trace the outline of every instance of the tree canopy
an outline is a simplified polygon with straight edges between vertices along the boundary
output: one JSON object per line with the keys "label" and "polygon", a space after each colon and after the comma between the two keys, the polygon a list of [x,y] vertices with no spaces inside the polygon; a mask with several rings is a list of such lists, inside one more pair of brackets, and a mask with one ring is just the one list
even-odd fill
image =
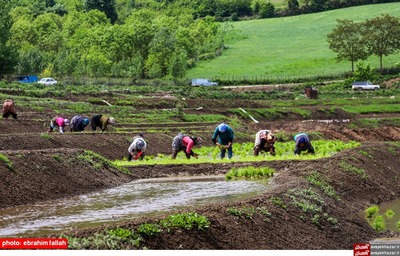
{"label": "tree canopy", "polygon": [[380,59],[380,67],[381,73],[383,68],[383,56],[387,56],[395,53],[400,50],[400,22],[398,18],[387,15],[380,16],[360,23],[356,23],[350,20],[337,20],[338,24],[327,36],[330,49],[337,53],[337,57],[338,61],[344,60],[351,61],[352,67],[352,71],[354,71],[354,62],[365,59],[372,55],[377,55]]}

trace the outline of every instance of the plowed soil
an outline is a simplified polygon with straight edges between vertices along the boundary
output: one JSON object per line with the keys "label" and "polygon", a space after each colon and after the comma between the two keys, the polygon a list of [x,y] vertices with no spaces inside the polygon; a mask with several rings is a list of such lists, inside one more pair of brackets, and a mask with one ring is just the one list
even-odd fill
{"label": "plowed soil", "polygon": [[[258,129],[270,129],[275,132],[318,131],[327,139],[354,140],[362,142],[362,147],[339,153],[329,158],[310,161],[274,161],[251,163],[229,163],[188,165],[148,166],[139,166],[130,168],[131,174],[124,174],[104,163],[100,166],[83,160],[84,150],[88,149],[109,159],[121,159],[127,155],[127,150],[133,134],[114,133],[112,126],[108,132],[56,133],[46,134],[47,124],[53,113],[37,113],[27,109],[20,111],[18,120],[0,119],[0,153],[8,157],[12,166],[3,161],[0,164],[0,208],[66,197],[115,186],[134,179],[159,177],[224,174],[233,167],[246,165],[269,166],[275,169],[277,173],[271,181],[271,185],[264,194],[238,202],[206,206],[193,209],[189,208],[184,211],[194,211],[207,217],[212,223],[206,231],[189,230],[178,230],[147,239],[141,244],[141,248],[158,249],[352,249],[353,243],[364,243],[378,237],[397,234],[390,233],[380,234],[374,231],[359,213],[371,205],[389,201],[400,196],[399,163],[400,148],[388,142],[400,140],[400,128],[391,126],[372,129],[350,129],[345,126],[348,119],[353,117],[337,115],[334,120],[317,114],[313,120],[302,120],[293,116],[284,121],[272,120],[263,120],[259,123],[249,123],[237,131],[249,135],[237,138],[236,142],[253,141],[253,136]],[[323,199],[320,212],[316,213],[305,212],[295,205],[291,196],[296,191],[305,191],[312,187]],[[168,133],[145,133],[145,138],[148,142],[148,155],[155,155],[159,153],[170,154],[171,141],[176,132]],[[330,197],[320,187],[310,184],[305,178],[316,172],[332,187],[340,199]],[[234,216],[227,211],[231,208],[242,209],[267,209],[272,215],[267,216],[258,211],[252,216]],[[119,224],[123,227],[133,228],[144,222],[155,222],[164,216],[145,218]],[[205,146],[213,145],[210,138],[216,124],[205,124],[206,132],[197,135],[203,136]],[[70,234],[83,237],[105,228],[100,227],[95,229],[74,231]],[[364,171],[365,175],[352,172],[354,168]],[[283,202],[280,206],[272,198],[280,198]],[[347,169],[341,162],[354,167]],[[115,128],[125,125],[116,123]],[[149,129],[151,125],[139,129]]]}

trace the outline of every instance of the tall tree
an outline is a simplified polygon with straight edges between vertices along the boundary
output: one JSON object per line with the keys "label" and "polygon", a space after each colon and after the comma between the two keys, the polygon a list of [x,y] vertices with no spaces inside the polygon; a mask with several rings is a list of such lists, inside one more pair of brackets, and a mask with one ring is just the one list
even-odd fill
{"label": "tall tree", "polygon": [[383,63],[383,56],[387,56],[395,53],[400,50],[400,23],[398,18],[390,16],[386,14],[379,17],[375,17],[377,18],[367,20],[364,24],[363,37],[364,35],[364,41],[367,47],[369,53],[379,56],[380,60],[380,70],[382,73]]}
{"label": "tall tree", "polygon": [[16,63],[16,51],[12,46],[7,44],[9,38],[10,32],[9,33],[12,22],[10,17],[9,12],[12,6],[12,1],[0,1],[0,79],[5,75],[13,72],[14,67]]}
{"label": "tall tree", "polygon": [[116,10],[116,5],[115,0],[84,0],[84,7],[86,11],[89,11],[95,9],[99,10],[105,13],[108,18],[110,19],[111,23],[115,23],[117,21],[118,17]]}
{"label": "tall tree", "polygon": [[354,63],[359,60],[363,60],[367,58],[368,54],[366,50],[365,43],[361,34],[362,23],[356,23],[351,20],[337,20],[338,24],[333,30],[332,32],[327,35],[330,49],[337,53],[337,60],[340,61],[344,60],[351,61],[351,67],[353,73],[354,71]]}

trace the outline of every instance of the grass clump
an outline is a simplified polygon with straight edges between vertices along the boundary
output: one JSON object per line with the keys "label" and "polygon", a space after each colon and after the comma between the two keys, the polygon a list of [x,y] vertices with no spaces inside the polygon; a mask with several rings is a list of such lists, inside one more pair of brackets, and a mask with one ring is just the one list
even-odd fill
{"label": "grass clump", "polygon": [[0,161],[4,163],[5,163],[5,165],[10,171],[14,171],[14,170],[11,160],[8,160],[10,159],[6,156],[2,154],[0,154]]}
{"label": "grass clump", "polygon": [[376,216],[372,224],[372,226],[376,231],[380,233],[381,232],[385,230],[386,228],[386,227],[383,216],[381,215],[377,215],[379,216]]}
{"label": "grass clump", "polygon": [[42,133],[41,132],[40,137],[44,139],[51,140],[52,139],[51,135],[50,135],[47,133]]}
{"label": "grass clump", "polygon": [[163,228],[182,228],[188,230],[190,230],[196,228],[199,230],[203,230],[208,228],[210,225],[210,223],[207,217],[201,215],[194,212],[190,212],[188,213],[172,215],[168,216],[166,219],[160,221],[160,226]]}
{"label": "grass clump", "polygon": [[365,210],[366,214],[367,219],[368,218],[371,218],[376,214],[379,212],[379,206],[375,205],[374,205],[370,207],[369,207]]}
{"label": "grass clump", "polygon": [[236,178],[243,179],[249,179],[253,178],[257,179],[264,178],[268,178],[273,176],[275,172],[275,170],[271,168],[267,167],[259,167],[249,166],[247,167],[233,168],[224,176],[226,176],[226,180],[232,180]]}
{"label": "grass clump", "polygon": [[393,210],[392,209],[388,209],[385,213],[385,216],[389,218],[392,218],[395,214]]}
{"label": "grass clump", "polygon": [[161,233],[162,230],[158,224],[147,223],[143,223],[145,224],[141,224],[137,229],[137,232],[143,236],[150,237],[154,236],[160,233]]}

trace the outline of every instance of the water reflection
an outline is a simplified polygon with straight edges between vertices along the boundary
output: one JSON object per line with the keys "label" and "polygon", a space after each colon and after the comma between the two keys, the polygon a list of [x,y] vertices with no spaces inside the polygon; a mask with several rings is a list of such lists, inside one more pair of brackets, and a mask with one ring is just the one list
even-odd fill
{"label": "water reflection", "polygon": [[253,181],[232,181],[228,182],[219,180],[207,181],[192,181],[188,182],[175,182],[171,181],[157,182],[151,180],[131,182],[118,187],[95,193],[64,199],[50,201],[29,205],[0,209],[0,237],[33,236],[38,236],[51,233],[59,234],[74,227],[88,227],[95,226],[100,224],[126,220],[146,214],[174,209],[185,206],[190,206],[220,202],[237,199],[260,193],[265,190],[267,184]]}

